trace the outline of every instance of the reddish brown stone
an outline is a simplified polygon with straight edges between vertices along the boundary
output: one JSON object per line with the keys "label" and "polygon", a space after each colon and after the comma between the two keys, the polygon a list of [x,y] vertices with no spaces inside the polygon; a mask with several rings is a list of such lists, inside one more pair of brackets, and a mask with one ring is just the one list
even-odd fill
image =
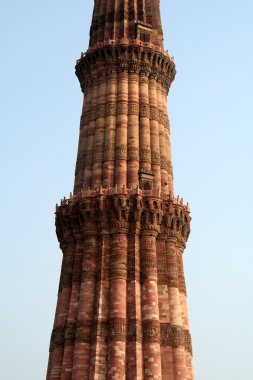
{"label": "reddish brown stone", "polygon": [[56,230],[63,256],[56,313],[51,339],[47,380],[193,380],[191,343],[182,255],[190,232],[190,208],[173,195],[173,177],[170,140],[170,128],[167,107],[167,95],[176,72],[173,59],[163,50],[163,37],[158,0],[124,0],[117,2],[110,0],[95,0],[88,52],[77,61],[76,71],[84,96],[75,177],[74,194],[68,199],[64,198],[56,209]]}

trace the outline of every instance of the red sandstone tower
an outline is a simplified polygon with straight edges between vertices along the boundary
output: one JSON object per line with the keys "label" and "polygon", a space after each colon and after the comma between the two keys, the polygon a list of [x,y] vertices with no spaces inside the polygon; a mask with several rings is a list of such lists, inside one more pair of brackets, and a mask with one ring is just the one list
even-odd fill
{"label": "red sandstone tower", "polygon": [[182,256],[190,229],[190,218],[189,207],[173,195],[173,181],[170,140],[170,128],[167,111],[167,95],[176,72],[173,60],[163,48],[163,36],[160,15],[159,0],[95,0],[88,52],[77,61],[76,71],[84,96],[75,179],[74,194],[56,207],[56,230],[63,254],[63,258],[55,320],[51,340],[47,380],[193,380],[191,342],[189,330],[186,295]]}

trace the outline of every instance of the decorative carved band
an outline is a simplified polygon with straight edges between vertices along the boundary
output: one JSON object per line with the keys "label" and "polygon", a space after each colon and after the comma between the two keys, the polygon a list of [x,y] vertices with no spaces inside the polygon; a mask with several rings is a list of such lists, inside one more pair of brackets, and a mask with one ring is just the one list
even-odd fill
{"label": "decorative carved band", "polygon": [[77,321],[76,324],[76,332],[74,340],[71,343],[71,345],[74,345],[76,343],[90,343],[91,341],[92,323],[92,321]]}
{"label": "decorative carved band", "polygon": [[115,158],[119,160],[127,160],[127,145],[123,145],[123,144],[120,146],[116,147],[116,154]]}
{"label": "decorative carved band", "polygon": [[168,161],[168,173],[173,176],[173,169],[171,161]]}
{"label": "decorative carved band", "polygon": [[102,163],[103,161],[104,156],[103,145],[96,145],[94,150],[93,157],[93,163]]}
{"label": "decorative carved band", "polygon": [[179,348],[183,348],[188,352],[192,354],[192,350],[191,337],[190,333],[188,330],[184,330],[183,327],[177,326],[173,326],[169,324],[165,323],[161,323],[160,327],[161,337],[161,346],[168,347]]}
{"label": "decorative carved band", "polygon": [[99,320],[100,321],[96,321],[98,322],[94,324],[92,332],[92,337],[94,340],[97,336],[98,337],[106,339],[108,335],[108,322],[103,320]]}
{"label": "decorative carved band", "polygon": [[184,347],[184,329],[181,327],[173,327],[169,324],[163,323],[161,325],[161,345],[164,346],[171,346],[175,348],[180,348]]}
{"label": "decorative carved band", "polygon": [[139,115],[139,104],[137,103],[129,103],[128,106],[128,114],[131,115]]}
{"label": "decorative carved band", "polygon": [[117,105],[117,114],[124,114],[128,115],[128,102],[118,102]]}
{"label": "decorative carved band", "polygon": [[160,165],[160,153],[158,152],[152,152],[151,157],[151,163],[155,165]]}
{"label": "decorative carved band", "polygon": [[159,321],[142,321],[135,319],[129,320],[127,324],[124,318],[113,318],[108,321],[100,320],[95,322],[93,321],[80,321],[69,323],[63,326],[59,326],[52,331],[50,345],[50,352],[57,348],[62,348],[65,346],[72,346],[78,343],[90,343],[99,337],[107,341],[131,342],[146,343],[157,343],[164,347],[183,348],[192,355],[192,346],[191,335],[189,331],[180,326],[173,326],[168,323],[159,323]]}
{"label": "decorative carved band", "polygon": [[150,108],[149,104],[141,104],[140,107],[140,117],[145,117],[149,118],[150,116]]}
{"label": "decorative carved band", "polygon": [[164,114],[163,110],[158,110],[158,120],[160,124],[164,124]]}
{"label": "decorative carved band", "polygon": [[115,149],[114,145],[108,145],[110,146],[105,146],[104,151],[104,162],[109,161],[114,161],[115,157]]}
{"label": "decorative carved band", "polygon": [[162,156],[162,154],[160,158],[161,160],[161,169],[163,169],[167,171],[168,172],[169,172],[170,166],[170,162],[167,158],[166,156]]}
{"label": "decorative carved band", "polygon": [[117,114],[117,104],[115,103],[107,103],[106,108],[106,116],[116,116]]}
{"label": "decorative carved band", "polygon": [[152,120],[159,121],[159,112],[157,108],[155,107],[151,107],[150,110],[150,119]]}
{"label": "decorative carved band", "polygon": [[167,269],[168,273],[168,278],[171,280],[178,280],[178,271],[176,267],[170,267]]}
{"label": "decorative carved band", "polygon": [[160,343],[160,325],[159,321],[144,321],[142,326],[143,332],[143,343]]}
{"label": "decorative carved band", "polygon": [[127,331],[127,341],[130,342],[135,342],[142,343],[142,324],[140,320],[134,319],[135,320],[131,320],[128,322]]}
{"label": "decorative carved band", "polygon": [[139,149],[137,148],[128,148],[127,153],[127,159],[130,160],[135,160],[139,161]]}
{"label": "decorative carved band", "polygon": [[88,125],[90,121],[94,121],[99,118],[107,116],[116,116],[118,112],[118,114],[139,115],[142,117],[148,117],[152,120],[158,121],[159,123],[164,125],[165,127],[169,129],[169,120],[167,115],[164,115],[163,111],[160,110],[156,107],[150,107],[149,104],[144,104],[140,105],[137,103],[130,103],[122,101],[118,103],[110,103],[97,105],[94,113],[94,110],[89,110],[84,113],[81,118],[81,125]]}
{"label": "decorative carved band", "polygon": [[149,278],[151,275],[152,277],[157,275],[157,265],[156,258],[152,259],[154,260],[150,259],[142,259],[141,264],[141,276],[142,280]]}
{"label": "decorative carved band", "polygon": [[167,128],[170,132],[170,124],[169,119],[167,115],[165,115],[164,118],[164,122],[163,123],[166,129]]}
{"label": "decorative carved band", "polygon": [[109,330],[108,339],[111,341],[117,341],[124,342],[126,341],[127,327],[126,320],[121,318],[113,318],[115,319],[111,319],[109,323]]}
{"label": "decorative carved band", "polygon": [[147,149],[140,149],[140,161],[145,162],[151,163],[151,151]]}
{"label": "decorative carved band", "polygon": [[192,340],[190,332],[187,330],[184,331],[185,342],[184,346],[186,351],[190,353],[192,357],[193,354],[192,349]]}

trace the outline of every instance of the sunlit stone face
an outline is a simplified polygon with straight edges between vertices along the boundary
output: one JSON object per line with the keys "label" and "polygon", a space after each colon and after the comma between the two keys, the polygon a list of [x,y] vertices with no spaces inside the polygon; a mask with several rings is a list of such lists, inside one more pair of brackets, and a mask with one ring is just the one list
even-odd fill
{"label": "sunlit stone face", "polygon": [[51,341],[47,380],[137,379],[154,380],[193,380],[192,357],[182,256],[190,230],[190,211],[180,198],[174,198],[170,140],[170,129],[167,108],[167,95],[175,75],[175,66],[173,61],[163,49],[163,38],[160,18],[159,1],[129,1],[96,0],[94,6],[89,49],[77,62],[76,71],[84,96],[75,177],[74,193],[56,208],[56,229],[63,255],[63,260],[55,320]]}

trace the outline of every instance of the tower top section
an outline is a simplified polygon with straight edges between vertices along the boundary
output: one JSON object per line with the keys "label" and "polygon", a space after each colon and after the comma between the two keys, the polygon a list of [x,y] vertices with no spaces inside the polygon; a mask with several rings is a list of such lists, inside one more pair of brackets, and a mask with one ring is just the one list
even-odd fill
{"label": "tower top section", "polygon": [[138,40],[143,43],[148,43],[158,47],[163,48],[163,34],[160,13],[160,0],[95,0],[92,22],[90,30],[90,39],[89,48],[93,48],[99,45],[111,43],[118,40],[134,41]]}

